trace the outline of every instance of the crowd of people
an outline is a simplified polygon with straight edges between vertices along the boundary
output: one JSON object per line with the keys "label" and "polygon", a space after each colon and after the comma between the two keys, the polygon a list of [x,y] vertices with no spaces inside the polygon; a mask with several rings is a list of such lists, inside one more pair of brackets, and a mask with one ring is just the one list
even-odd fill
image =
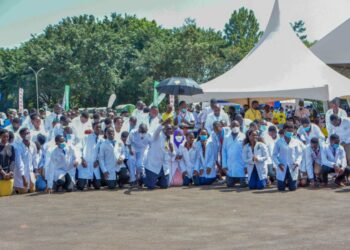
{"label": "crowd of people", "polygon": [[130,114],[126,109],[119,114],[110,109],[96,111],[92,114],[74,109],[65,112],[60,105],[56,104],[51,113],[42,109],[25,110],[19,113],[12,109],[0,115],[0,196],[33,192],[56,192],[105,188],[112,189],[125,187],[153,189],[157,187],[166,188],[171,186],[208,185],[215,183],[226,183],[227,187],[239,186],[240,188],[263,189],[274,184],[281,192],[287,188],[291,191],[296,190],[298,186],[309,186],[317,188],[328,185],[329,179],[339,186],[347,185],[350,168],[350,119],[345,111],[340,108],[339,99],[332,100],[330,110],[321,118],[316,111],[305,108],[302,100],[296,108],[270,107],[266,104],[262,109],[257,101],[253,101],[250,107],[246,106],[240,112],[231,106],[227,111],[213,98],[209,106],[202,109],[200,105],[191,106],[182,100],[175,109],[170,103],[162,115],[155,105],[149,108],[141,101],[137,101],[136,109]]}

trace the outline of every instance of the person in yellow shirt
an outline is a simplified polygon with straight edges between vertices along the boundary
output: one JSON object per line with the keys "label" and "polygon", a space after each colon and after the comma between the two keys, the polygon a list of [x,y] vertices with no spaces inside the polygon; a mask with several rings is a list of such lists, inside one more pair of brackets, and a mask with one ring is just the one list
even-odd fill
{"label": "person in yellow shirt", "polygon": [[279,127],[282,127],[286,122],[286,115],[284,111],[284,108],[283,107],[279,107],[281,108],[277,111],[274,111],[273,114],[273,121],[279,125]]}
{"label": "person in yellow shirt", "polygon": [[175,115],[173,111],[174,108],[172,104],[168,104],[170,105],[167,105],[167,109],[165,113],[163,113],[162,117],[162,121],[165,121],[169,119],[169,117],[171,121],[171,125],[174,125],[174,121]]}
{"label": "person in yellow shirt", "polygon": [[262,120],[262,116],[260,111],[259,110],[259,102],[255,100],[254,100],[251,105],[252,107],[247,110],[245,114],[244,118],[249,119],[252,121],[258,120],[260,121]]}

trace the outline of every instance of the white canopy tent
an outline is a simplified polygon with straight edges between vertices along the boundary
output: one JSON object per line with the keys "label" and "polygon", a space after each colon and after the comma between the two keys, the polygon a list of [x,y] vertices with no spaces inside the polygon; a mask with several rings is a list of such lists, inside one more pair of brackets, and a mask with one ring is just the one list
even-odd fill
{"label": "white canopy tent", "polygon": [[329,65],[344,64],[350,64],[350,18],[324,37],[314,45],[311,47],[311,51],[317,56],[324,62]]}
{"label": "white canopy tent", "polygon": [[346,96],[350,95],[350,80],[330,68],[318,58],[308,49],[304,45],[295,34],[289,22],[285,17],[280,9],[278,0],[276,0],[273,9],[269,22],[263,36],[259,42],[254,48],[246,57],[230,70],[222,75],[202,85],[201,86],[205,94],[182,98],[190,102],[195,102],[206,101],[212,98],[223,99],[221,100],[249,98],[254,99],[268,98],[268,100],[290,98],[288,99],[301,98],[306,98],[326,101],[338,97]]}

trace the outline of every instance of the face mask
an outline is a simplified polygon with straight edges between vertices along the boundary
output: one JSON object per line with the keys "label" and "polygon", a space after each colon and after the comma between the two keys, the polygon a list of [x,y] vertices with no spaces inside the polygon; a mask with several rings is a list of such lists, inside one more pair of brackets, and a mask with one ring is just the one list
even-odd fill
{"label": "face mask", "polygon": [[31,135],[29,134],[28,133],[25,137],[26,142],[27,141],[30,141],[31,139]]}
{"label": "face mask", "polygon": [[66,145],[65,143],[61,143],[58,145],[60,149],[65,149]]}
{"label": "face mask", "polygon": [[311,130],[311,126],[307,126],[309,127],[304,127],[304,131],[307,132],[309,132]]}
{"label": "face mask", "polygon": [[69,141],[73,140],[74,138],[75,137],[71,134],[66,134],[66,140]]}
{"label": "face mask", "polygon": [[293,132],[290,132],[286,131],[285,133],[285,137],[291,139],[293,136]]}
{"label": "face mask", "polygon": [[238,134],[240,131],[239,127],[233,127],[231,130],[233,134]]}
{"label": "face mask", "polygon": [[334,151],[335,150],[337,150],[338,149],[340,145],[338,144],[333,144]]}
{"label": "face mask", "polygon": [[206,135],[201,135],[199,136],[201,141],[206,141],[208,138],[208,136]]}
{"label": "face mask", "polygon": [[267,130],[267,126],[265,125],[261,125],[260,127],[260,131],[263,132]]}
{"label": "face mask", "polygon": [[177,142],[181,142],[183,140],[183,136],[176,136],[175,139]]}
{"label": "face mask", "polygon": [[185,109],[184,107],[181,111],[183,112],[181,113],[186,113],[187,111],[186,107]]}

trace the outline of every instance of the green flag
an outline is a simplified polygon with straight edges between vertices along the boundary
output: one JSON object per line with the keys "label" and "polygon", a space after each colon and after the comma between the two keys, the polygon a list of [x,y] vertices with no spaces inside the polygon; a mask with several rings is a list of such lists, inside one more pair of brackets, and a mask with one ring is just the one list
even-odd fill
{"label": "green flag", "polygon": [[158,93],[156,89],[156,88],[159,84],[158,80],[157,82],[156,80],[154,83],[154,92],[153,101],[153,105],[157,106],[158,108]]}

